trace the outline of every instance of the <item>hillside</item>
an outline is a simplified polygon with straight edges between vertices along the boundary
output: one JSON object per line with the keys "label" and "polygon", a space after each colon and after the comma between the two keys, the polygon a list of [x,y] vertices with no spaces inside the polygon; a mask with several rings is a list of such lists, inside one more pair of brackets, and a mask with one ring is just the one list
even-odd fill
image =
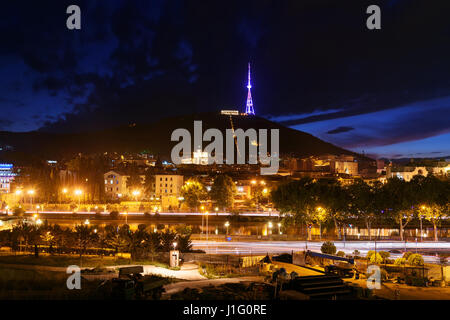
{"label": "hillside", "polygon": [[[0,153],[0,158],[4,160],[21,156],[33,156],[42,159],[58,159],[70,157],[78,153],[122,152],[141,152],[145,150],[168,160],[172,148],[177,142],[170,142],[171,133],[178,128],[187,128],[193,136],[193,128],[194,120],[202,120],[203,131],[209,128],[217,128],[225,134],[225,130],[231,128],[230,117],[216,113],[203,113],[168,118],[149,124],[141,124],[119,127],[101,131],[72,134],[60,134],[40,132],[15,133],[11,132],[0,132],[0,146],[12,146],[14,151],[4,151]],[[303,157],[312,155],[333,154],[356,154],[323,141],[307,133],[292,129],[256,116],[233,116],[234,129],[241,128],[245,130],[249,128],[260,129],[280,129],[280,154],[284,155],[288,154]]]}

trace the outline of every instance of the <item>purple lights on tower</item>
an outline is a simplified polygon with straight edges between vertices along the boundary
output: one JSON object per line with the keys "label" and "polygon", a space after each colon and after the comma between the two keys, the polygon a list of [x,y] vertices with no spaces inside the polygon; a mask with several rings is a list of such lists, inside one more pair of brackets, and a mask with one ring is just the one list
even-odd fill
{"label": "purple lights on tower", "polygon": [[250,62],[248,65],[248,84],[247,86],[248,90],[248,94],[247,98],[246,105],[245,113],[248,114],[253,115],[255,114],[253,106],[252,98],[251,93],[251,81],[250,66]]}

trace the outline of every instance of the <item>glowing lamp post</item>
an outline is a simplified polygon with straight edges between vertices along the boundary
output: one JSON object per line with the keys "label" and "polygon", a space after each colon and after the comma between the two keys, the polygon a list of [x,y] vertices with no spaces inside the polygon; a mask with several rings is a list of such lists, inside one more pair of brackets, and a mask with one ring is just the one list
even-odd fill
{"label": "glowing lamp post", "polygon": [[22,195],[22,190],[19,189],[15,191],[15,194],[19,201],[18,202],[20,203],[22,199],[21,198],[20,196]]}
{"label": "glowing lamp post", "polygon": [[272,234],[273,223],[272,222],[268,222],[269,233]]}
{"label": "glowing lamp post", "polygon": [[83,190],[78,189],[76,191],[75,189],[75,194],[78,198],[79,202],[79,206],[80,208],[81,200],[81,196],[83,192],[81,191]]}
{"label": "glowing lamp post", "polygon": [[[420,233],[421,243],[423,240],[423,235],[422,222],[422,218],[423,218],[422,214],[419,214],[420,228]],[[422,210],[426,210],[426,206],[422,205],[421,208]]]}
{"label": "glowing lamp post", "polygon": [[224,222],[226,223],[224,224],[226,228],[226,233],[228,236],[228,229],[230,225],[231,224],[227,221],[228,222]]}
{"label": "glowing lamp post", "polygon": [[137,200],[139,195],[140,195],[140,191],[138,190],[136,190],[132,192],[133,196],[135,197],[135,201],[139,201]]}
{"label": "glowing lamp post", "polygon": [[28,190],[27,194],[29,195],[30,199],[30,206],[32,206],[33,202],[33,197],[35,193],[35,191],[31,189],[32,190]]}

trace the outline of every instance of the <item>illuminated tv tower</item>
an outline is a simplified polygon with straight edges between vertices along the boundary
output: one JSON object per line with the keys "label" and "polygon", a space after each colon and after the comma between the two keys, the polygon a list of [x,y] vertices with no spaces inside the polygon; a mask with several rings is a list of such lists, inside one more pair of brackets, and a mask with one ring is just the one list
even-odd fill
{"label": "illuminated tv tower", "polygon": [[248,84],[247,86],[248,90],[248,94],[246,104],[245,114],[255,115],[251,94],[251,83],[250,66],[250,62],[248,65]]}

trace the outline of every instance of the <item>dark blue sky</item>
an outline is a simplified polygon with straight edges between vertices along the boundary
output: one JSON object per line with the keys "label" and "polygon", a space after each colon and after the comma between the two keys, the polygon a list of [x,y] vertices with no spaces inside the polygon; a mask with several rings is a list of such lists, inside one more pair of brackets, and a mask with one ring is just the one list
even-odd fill
{"label": "dark blue sky", "polygon": [[[359,152],[390,157],[440,157],[450,155],[450,40],[449,1],[404,0],[378,1],[268,1],[112,1],[27,1],[19,0],[3,4],[0,16],[0,113],[0,130],[20,131],[39,130],[63,132],[101,129],[134,122],[150,122],[169,115],[234,108],[245,110],[247,62],[252,62],[254,106],[257,114],[272,118],[336,144]],[[382,11],[382,30],[370,31],[365,27],[366,9],[368,4],[379,4]],[[71,4],[80,5],[82,12],[82,30],[70,31],[66,28],[66,7]]]}

